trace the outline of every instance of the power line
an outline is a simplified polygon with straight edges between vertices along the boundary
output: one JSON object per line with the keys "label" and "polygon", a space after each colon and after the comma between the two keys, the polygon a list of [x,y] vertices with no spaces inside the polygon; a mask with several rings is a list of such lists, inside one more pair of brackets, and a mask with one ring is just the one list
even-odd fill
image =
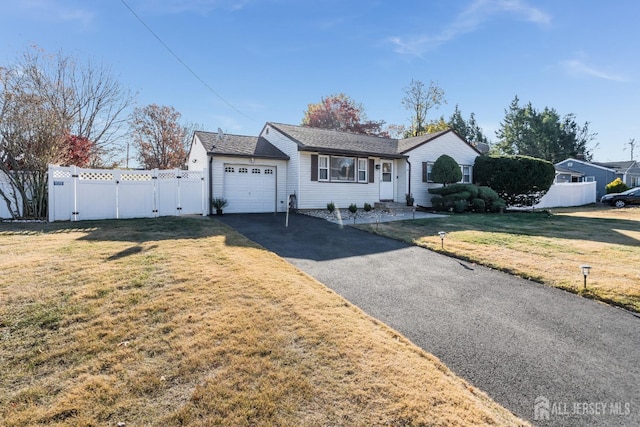
{"label": "power line", "polygon": [[120,0],[123,4],[131,13],[157,40],[179,63],[183,66],[202,84],[212,93],[235,111],[252,121],[253,119],[238,109],[217,92],[208,84],[190,67],[157,35],[127,3],[125,0]]}

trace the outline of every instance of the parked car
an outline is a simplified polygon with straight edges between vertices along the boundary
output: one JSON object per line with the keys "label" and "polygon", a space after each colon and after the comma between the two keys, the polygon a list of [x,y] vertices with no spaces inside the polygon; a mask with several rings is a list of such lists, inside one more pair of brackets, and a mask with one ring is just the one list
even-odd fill
{"label": "parked car", "polygon": [[640,187],[636,187],[621,193],[613,193],[604,195],[601,199],[601,203],[609,204],[616,207],[621,208],[627,205],[631,205],[633,204],[640,205]]}

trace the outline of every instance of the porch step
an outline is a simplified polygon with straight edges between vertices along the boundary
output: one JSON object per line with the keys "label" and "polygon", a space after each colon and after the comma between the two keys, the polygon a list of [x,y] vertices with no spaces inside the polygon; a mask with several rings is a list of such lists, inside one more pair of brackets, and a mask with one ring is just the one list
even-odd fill
{"label": "porch step", "polygon": [[374,205],[374,209],[383,211],[394,212],[411,212],[414,208],[411,206],[407,206],[406,203],[394,202],[376,202]]}

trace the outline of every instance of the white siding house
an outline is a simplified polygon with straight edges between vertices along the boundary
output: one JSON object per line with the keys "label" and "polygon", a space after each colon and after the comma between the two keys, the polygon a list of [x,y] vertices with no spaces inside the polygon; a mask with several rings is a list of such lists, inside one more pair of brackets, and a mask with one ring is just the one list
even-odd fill
{"label": "white siding house", "polygon": [[208,169],[210,198],[225,197],[230,203],[224,212],[286,212],[288,196],[295,195],[297,209],[326,209],[327,203],[332,202],[339,208],[345,208],[354,203],[360,207],[367,203],[372,205],[379,201],[405,202],[407,194],[412,193],[418,206],[431,206],[428,189],[438,185],[429,180],[430,167],[437,158],[444,154],[451,156],[460,166],[463,173],[463,182],[473,182],[473,165],[479,152],[451,130],[401,140],[315,128],[267,122],[258,137],[234,135],[220,135],[208,132],[195,132],[189,156],[189,168],[197,170]]}

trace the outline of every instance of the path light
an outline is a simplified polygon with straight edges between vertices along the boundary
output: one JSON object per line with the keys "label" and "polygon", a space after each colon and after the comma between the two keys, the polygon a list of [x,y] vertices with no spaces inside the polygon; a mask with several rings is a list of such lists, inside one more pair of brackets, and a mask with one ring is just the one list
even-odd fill
{"label": "path light", "polygon": [[592,267],[588,265],[583,265],[580,267],[584,278],[584,289],[586,289],[587,285],[587,277],[589,274]]}
{"label": "path light", "polygon": [[442,249],[444,249],[444,241],[446,233],[447,232],[441,231],[439,231],[438,234],[441,240]]}

